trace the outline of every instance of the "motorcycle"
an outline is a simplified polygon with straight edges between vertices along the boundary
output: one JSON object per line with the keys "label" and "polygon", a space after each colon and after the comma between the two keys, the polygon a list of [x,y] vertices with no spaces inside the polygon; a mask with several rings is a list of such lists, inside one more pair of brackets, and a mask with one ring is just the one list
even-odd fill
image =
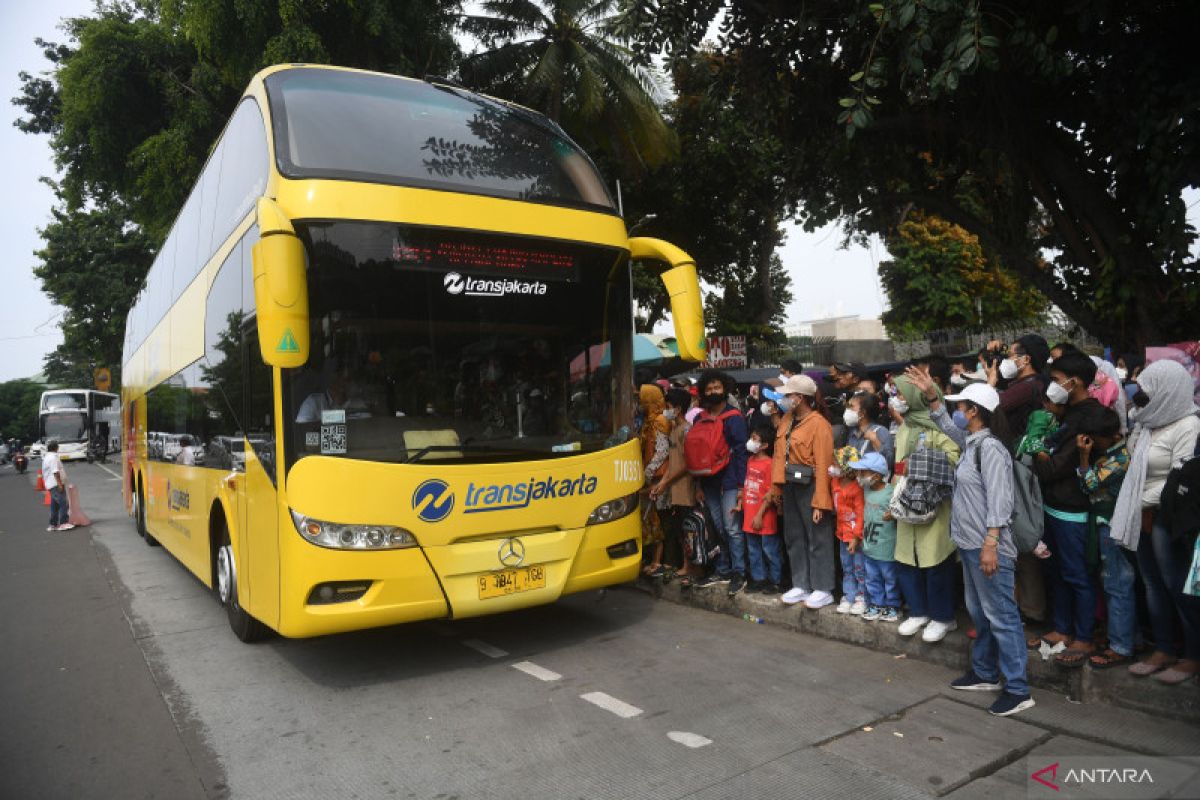
{"label": "motorcycle", "polygon": [[19,451],[12,456],[13,463],[17,472],[22,474],[25,472],[28,465],[28,461],[26,456],[23,451]]}

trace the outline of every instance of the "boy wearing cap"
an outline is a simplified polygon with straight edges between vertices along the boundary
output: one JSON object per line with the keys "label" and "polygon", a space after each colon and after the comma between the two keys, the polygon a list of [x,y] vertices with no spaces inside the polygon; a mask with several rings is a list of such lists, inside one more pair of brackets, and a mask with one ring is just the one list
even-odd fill
{"label": "boy wearing cap", "polygon": [[865,562],[868,609],[861,618],[865,621],[899,622],[900,597],[896,577],[894,556],[896,539],[896,522],[887,510],[895,487],[887,482],[889,471],[884,455],[871,451],[848,465],[857,472],[857,478],[864,491],[864,525],[862,545]]}

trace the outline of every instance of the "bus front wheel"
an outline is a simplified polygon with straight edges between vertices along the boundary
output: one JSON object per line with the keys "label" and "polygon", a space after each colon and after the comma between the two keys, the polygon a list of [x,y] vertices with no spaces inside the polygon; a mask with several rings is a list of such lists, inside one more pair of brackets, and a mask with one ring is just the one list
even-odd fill
{"label": "bus front wheel", "polygon": [[238,639],[246,643],[256,642],[266,637],[269,633],[269,629],[251,616],[239,605],[236,564],[227,531],[222,526],[220,546],[217,551],[216,580],[215,588],[219,602],[225,607],[231,628]]}

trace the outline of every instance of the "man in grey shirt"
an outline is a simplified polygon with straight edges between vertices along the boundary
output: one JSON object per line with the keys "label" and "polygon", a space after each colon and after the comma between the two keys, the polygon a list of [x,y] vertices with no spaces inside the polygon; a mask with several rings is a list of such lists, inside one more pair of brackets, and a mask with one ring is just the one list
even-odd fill
{"label": "man in grey shirt", "polygon": [[960,394],[947,396],[944,403],[956,406],[953,416],[949,415],[930,379],[919,370],[909,369],[910,377],[929,402],[931,416],[943,431],[964,450],[957,466],[951,514],[951,537],[958,547],[963,566],[966,604],[977,632],[969,673],[951,682],[951,688],[967,691],[1004,691],[989,710],[993,715],[1008,716],[1034,706],[1027,682],[1027,650],[1014,590],[1014,575],[1017,552],[1009,527],[1014,509],[1012,461],[1006,446],[990,432],[993,415],[999,413],[1000,400],[995,388],[983,383],[967,385]]}

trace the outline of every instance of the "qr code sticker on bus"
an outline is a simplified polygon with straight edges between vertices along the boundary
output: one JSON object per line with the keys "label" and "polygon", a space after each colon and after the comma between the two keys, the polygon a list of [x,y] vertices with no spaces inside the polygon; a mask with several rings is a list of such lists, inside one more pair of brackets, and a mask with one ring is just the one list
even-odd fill
{"label": "qr code sticker on bus", "polygon": [[345,424],[321,425],[321,445],[320,449],[322,454],[345,454],[347,450],[347,428]]}

